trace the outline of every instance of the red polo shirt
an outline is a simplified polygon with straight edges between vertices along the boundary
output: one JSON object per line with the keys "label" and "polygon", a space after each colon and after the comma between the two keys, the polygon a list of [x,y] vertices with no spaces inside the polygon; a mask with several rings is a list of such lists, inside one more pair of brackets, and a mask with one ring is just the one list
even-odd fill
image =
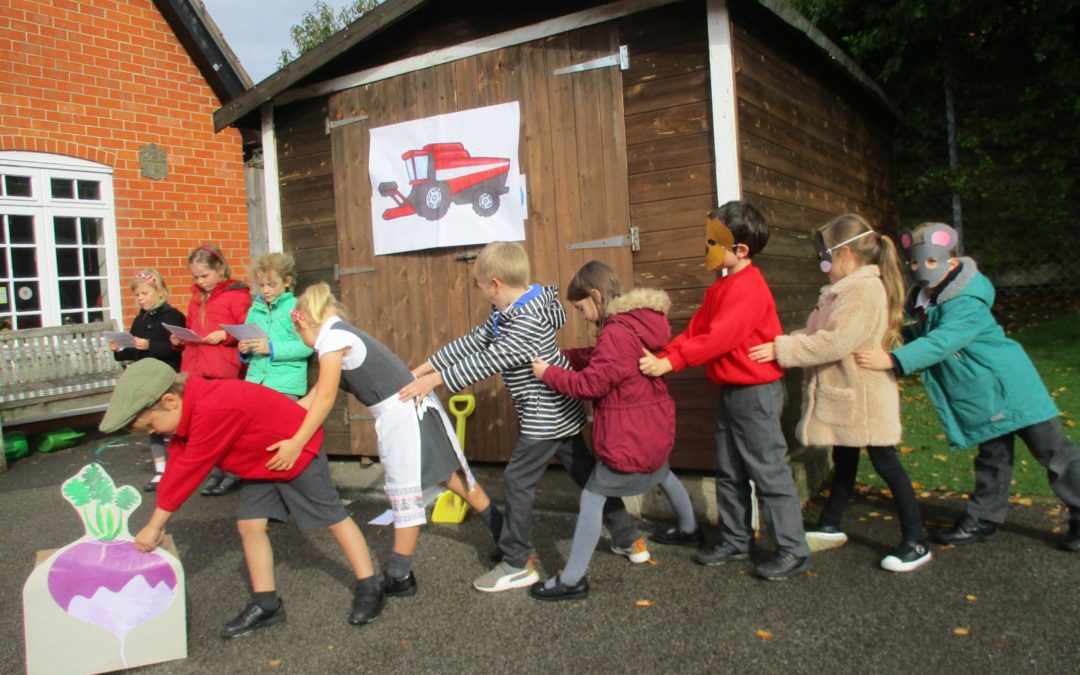
{"label": "red polo shirt", "polygon": [[180,421],[168,450],[168,461],[157,490],[157,507],[174,513],[197,488],[215,466],[244,478],[288,481],[298,476],[319,453],[324,435],[321,429],[309,440],[292,468],[287,471],[271,471],[265,465],[273,455],[265,449],[278,441],[290,438],[301,426],[307,411],[283,394],[263,386],[240,380],[209,380],[193,377],[186,384]]}

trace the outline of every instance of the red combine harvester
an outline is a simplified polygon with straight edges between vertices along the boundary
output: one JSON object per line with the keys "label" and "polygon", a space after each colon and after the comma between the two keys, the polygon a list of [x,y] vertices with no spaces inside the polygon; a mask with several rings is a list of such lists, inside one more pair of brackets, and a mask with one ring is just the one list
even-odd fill
{"label": "red combine harvester", "polygon": [[510,159],[472,157],[461,143],[436,143],[425,145],[422,149],[408,151],[402,155],[408,172],[411,190],[407,198],[400,193],[396,182],[384,182],[378,185],[379,195],[393,199],[397,206],[385,210],[382,215],[384,221],[415,214],[432,221],[442,218],[452,204],[471,204],[476,214],[486,217],[495,213],[499,208],[501,196],[510,190],[506,185],[510,164]]}

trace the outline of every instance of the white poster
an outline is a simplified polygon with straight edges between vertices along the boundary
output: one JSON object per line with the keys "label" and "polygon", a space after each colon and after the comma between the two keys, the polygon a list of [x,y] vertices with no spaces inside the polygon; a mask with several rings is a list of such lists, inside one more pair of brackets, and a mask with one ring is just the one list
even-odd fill
{"label": "white poster", "polygon": [[372,187],[372,220],[375,255],[433,248],[524,240],[524,185],[517,158],[518,153],[520,117],[518,102],[514,102],[370,129],[369,175]]}

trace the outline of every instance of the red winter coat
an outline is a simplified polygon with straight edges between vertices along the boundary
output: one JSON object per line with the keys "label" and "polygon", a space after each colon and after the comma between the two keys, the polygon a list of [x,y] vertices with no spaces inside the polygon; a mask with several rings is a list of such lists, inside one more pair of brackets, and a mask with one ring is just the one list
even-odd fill
{"label": "red winter coat", "polygon": [[666,313],[670,307],[670,301],[665,291],[642,288],[629,292],[607,305],[607,317],[594,348],[564,351],[577,371],[552,366],[545,371],[544,381],[547,386],[570,397],[594,400],[593,438],[595,455],[609,468],[625,473],[650,473],[660,468],[667,460],[673,448],[675,433],[675,407],[664,379],[644,376],[639,371],[638,363],[644,347],[654,352],[662,349],[671,336]]}
{"label": "red winter coat", "polygon": [[[222,324],[244,324],[252,302],[250,291],[246,284],[236,281],[226,281],[217,285],[204,300],[204,292],[196,285],[192,285],[192,296],[187,313],[187,327],[203,337],[220,330]],[[199,377],[215,379],[239,379],[241,365],[236,339],[226,333],[226,339],[215,345],[183,342],[181,371]]]}

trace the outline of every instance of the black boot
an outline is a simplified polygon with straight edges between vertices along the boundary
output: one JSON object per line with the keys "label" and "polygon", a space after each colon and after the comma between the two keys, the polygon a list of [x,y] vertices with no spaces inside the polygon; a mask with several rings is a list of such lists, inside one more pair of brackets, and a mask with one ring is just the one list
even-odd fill
{"label": "black boot", "polygon": [[379,617],[383,609],[385,596],[380,577],[372,576],[356,582],[352,610],[348,619],[350,624],[358,625],[373,622]]}

